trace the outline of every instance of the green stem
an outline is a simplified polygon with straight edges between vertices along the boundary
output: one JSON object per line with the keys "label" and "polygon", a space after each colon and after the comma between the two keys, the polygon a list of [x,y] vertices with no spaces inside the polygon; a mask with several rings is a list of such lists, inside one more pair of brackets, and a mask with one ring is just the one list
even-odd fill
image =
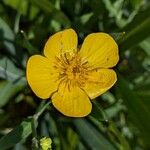
{"label": "green stem", "polygon": [[32,142],[32,146],[33,150],[38,150],[39,146],[38,145],[37,133],[36,129],[37,125],[37,120],[33,119],[35,118],[33,117],[31,122],[32,130],[32,135],[33,137]]}
{"label": "green stem", "polygon": [[41,114],[46,110],[44,109],[48,109],[47,108],[51,103],[52,102],[47,102],[43,107],[39,109],[39,110],[36,114],[35,113],[33,117],[36,121],[38,119]]}
{"label": "green stem", "polygon": [[38,150],[39,148],[38,142],[37,131],[36,129],[38,125],[38,122],[37,121],[40,116],[41,114],[42,116],[42,114],[47,108],[51,103],[52,102],[47,102],[47,103],[43,105],[42,103],[43,106],[41,107],[40,105],[40,108],[37,113],[33,115],[31,123],[32,129],[32,133],[33,137],[32,142],[33,146],[32,144],[34,150]]}

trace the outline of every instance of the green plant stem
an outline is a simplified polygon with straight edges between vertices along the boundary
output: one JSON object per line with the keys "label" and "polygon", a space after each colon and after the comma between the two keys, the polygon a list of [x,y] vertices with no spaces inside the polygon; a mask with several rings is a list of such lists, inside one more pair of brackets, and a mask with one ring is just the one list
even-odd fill
{"label": "green plant stem", "polygon": [[36,121],[38,119],[41,114],[46,110],[44,109],[48,109],[46,108],[52,103],[50,102],[51,101],[47,102],[44,106],[39,109],[37,113],[33,115],[33,117]]}
{"label": "green plant stem", "polygon": [[37,125],[37,120],[33,119],[35,118],[33,117],[31,122],[32,132],[33,139],[32,140],[32,146],[33,150],[38,150],[39,146],[38,145],[37,133],[36,129]]}
{"label": "green plant stem", "polygon": [[37,113],[32,116],[31,127],[32,125],[32,133],[33,137],[32,142],[32,146],[34,150],[38,150],[39,148],[38,139],[37,134],[37,130],[36,129],[38,125],[38,122],[37,121],[40,116],[47,108],[51,103],[52,102],[48,102],[42,106],[38,111]]}

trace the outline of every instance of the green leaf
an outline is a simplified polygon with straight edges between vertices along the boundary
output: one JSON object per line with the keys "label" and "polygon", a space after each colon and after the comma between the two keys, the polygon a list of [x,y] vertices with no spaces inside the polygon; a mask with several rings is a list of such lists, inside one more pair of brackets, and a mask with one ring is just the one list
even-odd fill
{"label": "green leaf", "polygon": [[147,54],[150,58],[150,37],[140,43],[140,47],[143,48],[143,49]]}
{"label": "green leaf", "polygon": [[13,32],[7,23],[0,17],[0,33],[1,37],[0,38],[3,42],[5,46],[6,47],[8,52],[12,55],[14,56],[15,54],[15,48],[13,43],[11,42],[14,42],[15,36]]}
{"label": "green leaf", "polygon": [[128,111],[128,115],[130,120],[135,126],[136,127],[140,130],[140,134],[143,139],[143,141],[147,147],[148,148],[150,148],[150,142],[149,144],[150,134],[150,128],[149,124],[150,120],[150,106],[141,99],[133,91],[129,86],[130,85],[128,81],[127,81],[120,75],[119,74],[118,87],[117,85],[117,90],[121,97],[123,99]]}
{"label": "green leaf", "polygon": [[99,103],[95,101],[93,101],[93,107],[92,111],[90,115],[91,116],[95,118],[97,119],[95,120],[99,120],[97,121],[105,123],[107,124],[108,122],[108,118],[105,112]]}
{"label": "green leaf", "polygon": [[95,127],[91,125],[88,121],[84,119],[85,120],[81,119],[76,119],[74,120],[73,121],[73,122],[77,130],[84,141],[89,147],[90,149],[95,150],[101,150],[99,149],[106,150],[116,150],[116,149],[105,137],[94,128]]}
{"label": "green leaf", "polygon": [[[79,140],[78,136],[75,131],[74,131],[70,128],[68,128],[67,133],[67,139],[69,144],[68,147],[70,147],[71,150],[75,150],[77,147]],[[70,141],[71,138],[71,143]]]}
{"label": "green leaf", "polygon": [[47,0],[43,0],[41,4],[39,0],[29,0],[29,1],[37,6],[44,11],[50,13],[54,10],[55,10],[55,8],[53,4],[49,1]]}
{"label": "green leaf", "polygon": [[25,88],[26,84],[25,80],[21,80],[14,82],[8,81],[4,81],[2,82],[1,80],[0,85],[0,107],[2,107],[9,102],[10,99],[17,93],[23,89],[24,86]]}
{"label": "green leaf", "polygon": [[117,101],[113,106],[107,108],[105,111],[108,117],[108,118],[112,118],[116,116],[118,116],[116,115],[120,113],[118,112],[122,112],[120,111],[125,110],[125,106],[123,105],[121,101]]}
{"label": "green leaf", "polygon": [[[102,131],[101,126],[102,123],[104,128],[105,125],[107,128],[107,134],[110,133],[112,134],[113,133],[115,137],[119,140],[119,143],[117,145],[120,149],[127,150],[131,150],[130,146],[129,145],[129,144],[125,138],[117,128],[113,122],[109,120],[105,119],[111,116],[111,114],[112,116],[115,110],[116,112],[116,109],[119,109],[115,107],[117,106],[112,106],[115,108],[108,108],[104,111],[100,106],[99,104],[94,102],[93,104],[94,108],[93,106],[94,111],[93,109],[91,116],[90,114],[90,117],[93,122],[94,123],[99,126],[99,127]],[[108,112],[108,109],[114,109],[112,112],[112,110]],[[112,141],[113,142],[116,144],[118,142]],[[103,118],[100,116],[103,115]]]}
{"label": "green leaf", "polygon": [[120,49],[125,50],[126,50],[136,45],[140,42],[142,41],[150,35],[150,29],[149,31],[150,23],[150,10],[148,7],[145,11],[141,12],[139,12],[135,18],[134,18],[132,22],[123,29],[121,30],[123,31],[127,32],[126,33],[124,37],[120,42]]}
{"label": "green leaf", "polygon": [[49,14],[53,15],[52,16],[51,20],[52,19],[56,19],[55,20],[61,23],[65,26],[67,27],[70,26],[71,23],[67,16],[60,10],[56,9],[55,7],[50,1],[46,0],[42,0],[42,4],[39,0],[29,0],[31,3],[38,7],[46,13]]}
{"label": "green leaf", "polygon": [[0,144],[1,150],[5,150],[12,147],[21,141],[26,139],[32,132],[31,123],[31,119],[26,119],[28,120],[23,121],[19,126],[15,128],[10,132],[6,135],[1,138],[0,140]]}
{"label": "green leaf", "polygon": [[27,1],[25,0],[26,1],[18,0],[12,0],[14,1],[10,0],[3,0],[6,5],[8,5],[14,9],[17,9],[15,10],[19,11],[20,14],[24,14],[25,15],[26,14],[27,6]]}
{"label": "green leaf", "polygon": [[18,68],[14,65],[12,61],[10,61],[7,57],[6,59],[5,57],[0,60],[0,78],[7,80],[5,81],[1,81],[0,84],[0,107],[2,107],[17,93],[23,89],[26,85],[26,81],[24,77],[23,76],[23,71]]}
{"label": "green leaf", "polygon": [[29,4],[27,0],[12,0],[14,1],[10,0],[3,0],[5,4],[11,7],[17,11],[18,11],[19,14],[23,15],[27,15],[29,12],[28,11],[30,11],[30,12],[29,17],[29,19],[31,19],[36,16],[36,15],[39,10],[37,8],[32,5],[30,5],[30,9],[31,10],[29,10]]}
{"label": "green leaf", "polygon": [[4,57],[0,59],[0,78],[2,78],[10,81],[14,81],[18,79],[22,76],[23,76],[24,72],[23,74],[23,71],[16,67],[12,61],[5,57]]}
{"label": "green leaf", "polygon": [[[113,2],[110,0],[103,0],[103,4],[104,3],[106,8],[108,11],[110,16],[115,18],[115,21],[118,26],[121,27],[125,26],[132,18],[133,15],[130,14],[127,19],[124,19],[123,16],[123,12],[122,8],[124,3],[124,0],[117,0]],[[134,13],[135,15],[135,12]]]}
{"label": "green leaf", "polygon": [[118,139],[120,143],[119,148],[121,149],[119,150],[123,149],[121,150],[131,150],[130,146],[129,145],[129,144],[126,139],[116,127],[114,123],[112,122],[111,122],[108,128],[108,130],[112,132]]}

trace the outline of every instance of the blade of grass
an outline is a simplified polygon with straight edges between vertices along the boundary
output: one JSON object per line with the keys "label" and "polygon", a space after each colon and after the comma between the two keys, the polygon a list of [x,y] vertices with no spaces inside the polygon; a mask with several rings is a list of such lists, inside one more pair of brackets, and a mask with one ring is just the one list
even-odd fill
{"label": "blade of grass", "polygon": [[88,145],[90,149],[97,150],[101,150],[99,149],[106,150],[104,149],[108,150],[106,149],[114,150],[116,149],[107,139],[92,126],[87,120],[83,119],[75,119],[77,120],[73,120],[73,122],[77,130],[84,141],[85,143],[86,141],[87,147]]}
{"label": "blade of grass", "polygon": [[135,126],[136,127],[140,130],[140,134],[143,139],[143,141],[147,147],[148,148],[150,148],[150,142],[149,144],[150,134],[150,128],[149,124],[150,120],[150,106],[145,103],[144,102],[143,100],[138,97],[138,95],[131,90],[129,86],[129,82],[124,79],[123,76],[119,75],[118,74],[119,79],[118,82],[117,91],[120,95],[122,99],[123,99],[126,106],[128,110],[128,116],[130,120]]}
{"label": "blade of grass", "polygon": [[136,45],[142,41],[150,35],[150,29],[149,31],[150,23],[150,10],[148,7],[145,11],[141,12],[134,18],[132,22],[123,29],[122,30],[126,32],[125,37],[121,39],[119,43],[120,47],[120,49],[125,50],[126,50]]}

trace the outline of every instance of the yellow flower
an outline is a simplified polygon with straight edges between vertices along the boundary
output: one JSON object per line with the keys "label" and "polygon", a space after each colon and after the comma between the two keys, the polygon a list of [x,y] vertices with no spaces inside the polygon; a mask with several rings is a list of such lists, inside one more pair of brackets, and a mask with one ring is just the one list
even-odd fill
{"label": "yellow flower", "polygon": [[77,36],[76,32],[72,29],[66,29],[55,34],[50,37],[47,42],[44,48],[44,56],[39,55],[35,55],[30,57],[27,63],[27,80],[31,88],[37,96],[43,99],[52,98],[52,103],[56,109],[66,116],[77,117],[82,117],[87,115],[91,112],[92,106],[90,99],[93,99],[105,92],[113,86],[117,79],[116,73],[111,68],[116,65],[119,59],[118,51],[118,47],[116,43],[113,38],[109,35],[105,33],[94,33],[90,34],[86,37],[79,51],[77,47]]}

